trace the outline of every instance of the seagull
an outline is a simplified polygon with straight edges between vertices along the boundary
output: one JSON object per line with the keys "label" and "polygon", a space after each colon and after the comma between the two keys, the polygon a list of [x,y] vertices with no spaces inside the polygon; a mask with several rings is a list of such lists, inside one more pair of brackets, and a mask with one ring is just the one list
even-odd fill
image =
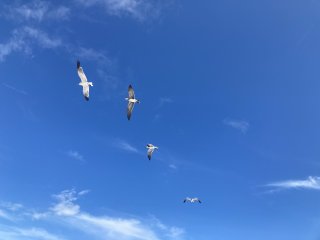
{"label": "seagull", "polygon": [[148,149],[148,153],[147,151],[148,155],[148,159],[151,160],[152,155],[155,149],[158,149],[158,147],[151,144],[147,144],[146,148]]}
{"label": "seagull", "polygon": [[131,85],[129,85],[128,90],[128,96],[129,94],[128,98],[126,98],[124,99],[128,101],[127,113],[127,117],[129,121],[131,117],[131,116],[135,103],[140,103],[140,101],[136,99],[135,100],[135,96],[133,88]]}
{"label": "seagull", "polygon": [[82,67],[80,65],[80,61],[77,61],[77,66],[78,76],[79,76],[81,80],[82,81],[78,84],[83,87],[83,93],[85,100],[89,101],[89,86],[93,86],[93,84],[92,82],[88,82],[88,81]]}
{"label": "seagull", "polygon": [[199,198],[192,198],[186,197],[188,198],[185,198],[183,202],[185,203],[187,202],[196,203],[194,202],[202,203]]}

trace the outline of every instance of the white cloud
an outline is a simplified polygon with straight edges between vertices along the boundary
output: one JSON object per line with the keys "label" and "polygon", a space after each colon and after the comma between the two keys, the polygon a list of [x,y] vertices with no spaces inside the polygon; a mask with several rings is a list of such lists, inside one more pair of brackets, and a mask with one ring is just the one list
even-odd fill
{"label": "white cloud", "polygon": [[0,209],[0,218],[1,218],[12,221],[13,219],[8,213],[3,210]]}
{"label": "white cloud", "polygon": [[3,86],[20,94],[24,95],[28,95],[29,94],[25,91],[12,86],[13,85],[10,85],[6,83],[2,83]]}
{"label": "white cloud", "polygon": [[120,149],[130,152],[138,153],[139,152],[138,149],[133,146],[127,142],[123,140],[117,139],[119,140],[115,140],[114,146]]}
{"label": "white cloud", "polygon": [[22,52],[26,54],[32,54],[32,45],[35,44],[43,48],[51,49],[62,46],[62,41],[59,39],[51,38],[44,32],[35,28],[29,27],[27,26],[22,28],[14,30],[11,37],[8,42],[4,43],[0,43],[0,61],[2,61],[9,55],[15,52]]}
{"label": "white cloud", "polygon": [[83,154],[82,156],[78,151],[71,150],[70,149],[67,153],[68,156],[77,160],[81,162],[85,162],[85,158],[84,160]]}
{"label": "white cloud", "polygon": [[9,19],[23,21],[32,21],[41,22],[44,20],[64,20],[69,18],[70,12],[70,8],[63,6],[53,6],[50,2],[38,0],[35,0],[25,4],[14,5],[10,5],[5,7],[6,12],[3,15]]}
{"label": "white cloud", "polygon": [[169,237],[171,239],[178,240],[176,239],[181,239],[183,238],[185,233],[184,229],[176,227],[168,226],[164,224],[158,219],[154,217],[153,216],[153,221],[157,228],[161,229],[165,234],[165,236]]}
{"label": "white cloud", "polygon": [[171,98],[167,97],[161,97],[159,101],[159,107],[162,107],[163,105],[172,103],[173,101]]}
{"label": "white cloud", "polygon": [[117,16],[128,15],[132,17],[141,21],[145,20],[148,17],[157,17],[161,11],[160,6],[155,4],[155,1],[147,0],[75,0],[76,2],[81,4],[86,7],[90,7],[96,5],[105,7],[108,14]]}
{"label": "white cloud", "polygon": [[80,206],[75,204],[74,202],[78,199],[78,195],[76,191],[73,189],[71,190],[66,190],[61,192],[60,194],[54,195],[54,198],[56,198],[58,202],[58,203],[51,208],[52,211],[56,214],[60,216],[73,216],[79,213],[80,211]]}
{"label": "white cloud", "polygon": [[11,211],[15,211],[19,210],[23,208],[23,205],[18,203],[5,202],[1,202],[0,205],[2,207],[6,209]]}
{"label": "white cloud", "polygon": [[283,181],[272,183],[265,185],[268,187],[273,187],[279,189],[307,189],[320,190],[320,177],[314,177],[310,176],[305,180],[291,180]]}
{"label": "white cloud", "polygon": [[[77,192],[73,189],[69,190],[65,190],[53,196],[56,201],[52,207],[47,211],[43,213],[35,212],[26,208],[18,208],[17,212],[13,212],[19,221],[6,224],[0,225],[0,239],[13,240],[25,240],[29,239],[50,240],[57,240],[68,239],[67,234],[70,232],[87,236],[87,239],[98,240],[158,240],[163,239],[178,240],[182,240],[185,232],[183,229],[173,226],[167,226],[154,217],[142,220],[135,217],[127,218],[120,217],[100,216],[84,212],[76,202],[80,196],[87,194],[88,190]],[[44,226],[53,227],[52,230],[59,226],[59,235],[52,233],[45,229],[37,227],[37,225]],[[29,225],[31,219],[33,228],[20,227],[23,220]],[[60,235],[64,233],[64,236]]]}
{"label": "white cloud", "polygon": [[172,169],[177,169],[177,166],[173,164],[171,164],[168,166]]}
{"label": "white cloud", "polygon": [[43,229],[39,228],[29,228],[9,227],[4,225],[0,225],[0,239],[11,240],[31,240],[29,239],[36,240],[64,240],[65,238],[60,237],[53,234]]}
{"label": "white cloud", "polygon": [[223,120],[223,122],[224,124],[241,131],[241,132],[245,134],[248,130],[250,126],[250,124],[246,121],[234,120],[227,119]]}

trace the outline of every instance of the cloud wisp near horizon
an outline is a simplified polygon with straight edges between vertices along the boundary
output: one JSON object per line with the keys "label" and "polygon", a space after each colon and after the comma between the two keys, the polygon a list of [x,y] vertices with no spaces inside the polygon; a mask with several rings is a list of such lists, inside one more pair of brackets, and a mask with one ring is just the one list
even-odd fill
{"label": "cloud wisp near horizon", "polygon": [[297,189],[303,189],[316,190],[320,190],[320,177],[313,176],[309,176],[307,179],[303,180],[288,180],[271,183],[265,185],[266,187],[270,187],[276,189],[274,190]]}
{"label": "cloud wisp near horizon", "polygon": [[[185,230],[175,226],[168,226],[164,224],[158,219],[154,217],[144,219],[136,217],[125,218],[123,217],[115,217],[104,215],[96,215],[83,211],[79,204],[76,203],[79,198],[89,193],[89,190],[86,190],[78,192],[73,189],[69,189],[53,195],[55,201],[50,208],[43,212],[27,208],[19,204],[19,208],[12,209],[13,204],[0,206],[0,239],[19,240],[32,237],[35,239],[46,240],[63,240],[74,239],[67,235],[53,233],[52,231],[40,226],[51,224],[64,228],[71,229],[76,232],[79,232],[91,239],[125,240],[158,240],[162,239],[175,240],[179,240],[184,239]],[[20,223],[32,221],[32,227],[20,227]]]}

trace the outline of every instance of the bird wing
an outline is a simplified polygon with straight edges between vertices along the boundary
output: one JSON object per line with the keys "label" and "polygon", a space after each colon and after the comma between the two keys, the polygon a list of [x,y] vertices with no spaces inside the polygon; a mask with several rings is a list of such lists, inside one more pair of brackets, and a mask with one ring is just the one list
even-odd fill
{"label": "bird wing", "polygon": [[129,99],[135,99],[135,94],[132,86],[130,84],[128,88]]}
{"label": "bird wing", "polygon": [[148,159],[151,160],[152,154],[154,150],[154,148],[149,148],[148,151]]}
{"label": "bird wing", "polygon": [[132,112],[134,107],[134,103],[130,102],[128,103],[127,112],[127,116],[128,120],[130,120]]}
{"label": "bird wing", "polygon": [[83,84],[83,94],[86,100],[89,100],[89,85],[85,84],[84,86]]}
{"label": "bird wing", "polygon": [[83,83],[87,82],[87,79],[82,67],[79,67],[78,70],[78,75],[81,80],[82,84]]}

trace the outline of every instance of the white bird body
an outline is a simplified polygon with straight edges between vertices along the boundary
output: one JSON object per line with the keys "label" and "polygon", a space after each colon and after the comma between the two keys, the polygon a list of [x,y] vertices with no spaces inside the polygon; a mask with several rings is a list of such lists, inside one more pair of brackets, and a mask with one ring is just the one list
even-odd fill
{"label": "white bird body", "polygon": [[158,147],[153,145],[154,144],[147,144],[146,148],[148,149],[148,153],[147,151],[148,155],[148,159],[151,160],[152,155],[155,149],[158,149]]}
{"label": "white bird body", "polygon": [[130,103],[136,103],[140,101],[136,99],[134,99],[124,98]]}
{"label": "white bird body", "polygon": [[78,60],[77,65],[77,69],[78,75],[81,81],[79,84],[79,85],[83,87],[83,94],[86,100],[88,101],[89,99],[89,90],[90,86],[93,86],[93,84],[92,82],[88,82],[87,78],[84,72],[82,66],[81,68],[80,63]]}
{"label": "white bird body", "polygon": [[198,198],[190,198],[188,197],[184,199],[184,204],[186,202],[195,203],[196,202],[201,203],[201,200]]}

